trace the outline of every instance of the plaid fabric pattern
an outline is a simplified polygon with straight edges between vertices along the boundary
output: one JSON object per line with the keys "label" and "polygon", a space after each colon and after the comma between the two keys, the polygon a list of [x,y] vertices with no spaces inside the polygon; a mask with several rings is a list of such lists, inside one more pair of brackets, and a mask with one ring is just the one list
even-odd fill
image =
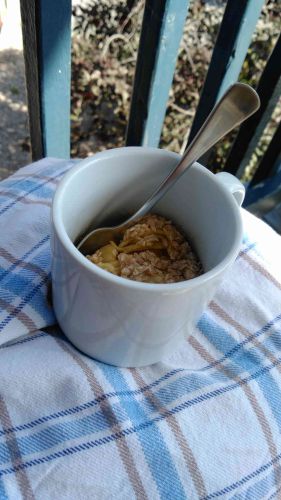
{"label": "plaid fabric pattern", "polygon": [[49,210],[52,196],[58,181],[72,162],[46,159],[23,169],[0,184],[1,263],[0,294],[1,309],[0,342],[0,499],[7,499],[94,499],[147,499],[266,499],[281,498],[281,273],[280,266],[281,238],[265,224],[244,211],[245,235],[240,254],[214,298],[181,349],[162,362],[142,369],[119,369],[91,359],[77,351],[67,340],[55,324],[55,319],[47,298],[47,288],[50,277]]}

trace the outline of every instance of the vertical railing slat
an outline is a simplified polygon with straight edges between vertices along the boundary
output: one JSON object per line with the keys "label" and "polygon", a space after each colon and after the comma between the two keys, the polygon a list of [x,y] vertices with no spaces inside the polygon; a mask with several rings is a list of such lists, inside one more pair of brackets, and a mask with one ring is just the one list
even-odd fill
{"label": "vertical railing slat", "polygon": [[41,121],[43,137],[44,155],[65,158],[70,157],[70,89],[71,67],[71,0],[38,0],[37,4],[38,8],[37,12],[39,25],[39,56],[40,78],[41,108]]}
{"label": "vertical railing slat", "polygon": [[70,80],[71,58],[71,0],[21,0],[21,10],[27,89],[32,155],[33,161],[44,156],[53,156],[65,158],[70,156]]}
{"label": "vertical railing slat", "polygon": [[264,0],[228,0],[212,56],[206,79],[204,85],[195,117],[192,126],[189,138],[189,142],[192,140],[217,101],[229,86],[237,80],[251,40],[252,34],[255,28],[260,15]]}
{"label": "vertical railing slat", "polygon": [[264,180],[274,174],[275,166],[281,167],[281,121],[276,130],[266,151],[262,158],[257,170],[252,180],[251,184],[254,185]]}
{"label": "vertical railing slat", "polygon": [[237,137],[233,145],[226,162],[225,169],[229,172],[236,174],[238,176],[242,175],[264,129],[272,114],[281,93],[281,35],[280,35],[262,73],[257,89],[259,95],[261,100],[261,106],[257,113],[250,118],[246,123],[241,126]]}
{"label": "vertical railing slat", "polygon": [[38,43],[36,27],[36,0],[21,0],[20,4],[21,10],[21,16],[23,43],[24,50],[25,68],[28,108],[30,137],[32,157],[33,162],[43,157],[43,149],[41,125],[41,119],[40,102],[38,53]]}
{"label": "vertical railing slat", "polygon": [[126,142],[127,145],[158,146],[165,114],[168,97],[173,78],[178,52],[188,7],[190,0],[146,0],[137,63]]}

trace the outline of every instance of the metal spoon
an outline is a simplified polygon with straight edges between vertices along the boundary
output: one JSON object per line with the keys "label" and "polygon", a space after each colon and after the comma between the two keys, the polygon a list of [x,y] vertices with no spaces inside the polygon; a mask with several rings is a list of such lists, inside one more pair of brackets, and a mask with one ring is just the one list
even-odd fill
{"label": "metal spoon", "polygon": [[139,210],[123,223],[116,226],[96,229],[87,234],[78,245],[77,248],[85,255],[91,254],[97,249],[111,241],[121,239],[125,229],[134,221],[148,213],[151,209],[173,185],[186,170],[225,135],[257,111],[260,105],[259,97],[253,88],[246,84],[240,83],[236,83],[230,86],[226,92],[214,108],[190,144],[179,162],[174,169]]}

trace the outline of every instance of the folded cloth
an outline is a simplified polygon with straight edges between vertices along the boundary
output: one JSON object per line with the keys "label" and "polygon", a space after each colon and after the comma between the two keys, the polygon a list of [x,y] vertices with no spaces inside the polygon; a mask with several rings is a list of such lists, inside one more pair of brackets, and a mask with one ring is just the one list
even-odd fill
{"label": "folded cloth", "polygon": [[19,170],[13,175],[0,183],[0,232],[1,236],[0,253],[0,273],[0,343],[7,341],[42,327],[55,323],[53,312],[46,299],[47,292],[50,281],[50,208],[53,195],[56,187],[63,174],[73,165],[73,161],[69,161],[48,159],[40,161]]}
{"label": "folded cloth", "polygon": [[63,161],[46,159],[23,169],[0,184],[1,263],[0,294],[1,309],[0,352],[0,498],[81,499],[139,498],[144,499],[203,499],[223,498],[248,499],[281,498],[281,482],[281,238],[265,224],[243,210],[245,234],[240,253],[213,300],[181,348],[162,362],[142,369],[120,369],[93,360],[76,350],[54,324],[55,319],[47,298],[47,289],[50,278],[49,217],[51,199],[57,182],[72,163]]}

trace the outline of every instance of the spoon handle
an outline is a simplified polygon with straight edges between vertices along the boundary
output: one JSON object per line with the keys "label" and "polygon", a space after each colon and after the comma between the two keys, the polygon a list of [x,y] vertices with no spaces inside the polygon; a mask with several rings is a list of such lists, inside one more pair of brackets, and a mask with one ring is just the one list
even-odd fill
{"label": "spoon handle", "polygon": [[258,95],[254,89],[246,84],[240,83],[236,83],[229,88],[216,105],[186,150],[180,161],[172,172],[164,180],[152,195],[145,203],[128,221],[128,223],[148,213],[157,202],[171,187],[186,170],[224,136],[258,110],[260,103]]}

